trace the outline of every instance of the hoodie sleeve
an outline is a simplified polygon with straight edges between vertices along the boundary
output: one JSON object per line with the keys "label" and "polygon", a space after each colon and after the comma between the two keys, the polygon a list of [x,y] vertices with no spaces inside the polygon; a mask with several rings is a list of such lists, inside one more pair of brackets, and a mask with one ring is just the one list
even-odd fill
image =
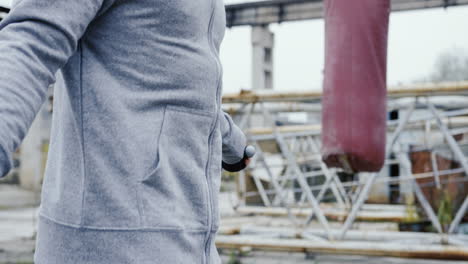
{"label": "hoodie sleeve", "polygon": [[247,142],[246,138],[244,134],[240,128],[234,123],[230,115],[224,111],[220,111],[220,122],[222,138],[222,160],[226,163],[230,164],[234,164],[238,162],[243,158],[244,154],[244,150],[246,146]]}
{"label": "hoodie sleeve", "polygon": [[88,25],[103,7],[105,0],[18,0],[11,11],[0,23],[0,177],[6,175],[12,166],[12,155],[25,136],[30,126],[46,97],[46,92],[49,85],[55,82],[55,73],[64,65],[77,49],[78,42],[84,33]]}

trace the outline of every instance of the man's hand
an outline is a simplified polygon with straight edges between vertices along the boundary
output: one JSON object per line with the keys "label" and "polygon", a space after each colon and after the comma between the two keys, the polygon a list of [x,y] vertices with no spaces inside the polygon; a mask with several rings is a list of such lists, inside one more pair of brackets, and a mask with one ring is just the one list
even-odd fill
{"label": "man's hand", "polygon": [[231,172],[237,172],[246,168],[249,164],[251,160],[251,159],[255,154],[255,149],[253,146],[249,145],[245,148],[244,152],[244,156],[239,162],[234,164],[230,164],[223,162],[222,161],[222,166],[224,170]]}

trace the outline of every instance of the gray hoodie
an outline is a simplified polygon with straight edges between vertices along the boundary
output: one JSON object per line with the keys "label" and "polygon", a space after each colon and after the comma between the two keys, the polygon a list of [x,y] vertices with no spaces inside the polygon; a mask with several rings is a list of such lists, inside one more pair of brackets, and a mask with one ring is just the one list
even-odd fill
{"label": "gray hoodie", "polygon": [[219,59],[219,47],[225,32],[225,12],[222,0],[20,0],[0,25],[0,175],[5,175],[11,167],[11,154],[19,145],[45,98],[47,86],[55,82],[53,122],[46,173],[43,185],[35,263],[220,263],[213,237],[219,227],[218,196],[222,161],[233,164],[242,158],[246,140],[244,135],[227,114],[221,110],[222,68]]}

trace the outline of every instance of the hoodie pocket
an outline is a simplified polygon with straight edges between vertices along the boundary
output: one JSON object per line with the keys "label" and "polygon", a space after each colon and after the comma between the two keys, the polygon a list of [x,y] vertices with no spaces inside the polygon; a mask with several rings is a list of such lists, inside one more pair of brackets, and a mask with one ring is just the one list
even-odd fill
{"label": "hoodie pocket", "polygon": [[140,199],[140,211],[144,227],[151,228],[192,229],[203,229],[207,223],[207,201],[206,166],[208,158],[208,139],[213,115],[208,112],[175,106],[166,106],[164,113],[157,146],[155,167],[141,180]]}

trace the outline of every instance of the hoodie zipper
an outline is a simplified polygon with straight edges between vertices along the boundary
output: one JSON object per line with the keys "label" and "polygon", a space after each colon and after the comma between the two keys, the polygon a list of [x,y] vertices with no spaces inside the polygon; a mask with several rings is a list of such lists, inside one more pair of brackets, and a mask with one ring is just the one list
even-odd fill
{"label": "hoodie zipper", "polygon": [[212,35],[213,23],[216,6],[216,0],[212,0],[211,8],[211,12],[208,29],[208,43],[213,56],[214,60],[216,64],[216,89],[215,112],[215,117],[211,129],[209,136],[208,143],[209,148],[208,153],[208,158],[205,172],[207,188],[208,204],[207,232],[205,238],[205,243],[204,247],[205,255],[205,263],[209,264],[209,258],[211,239],[211,231],[213,223],[212,193],[211,186],[211,178],[210,173],[212,143],[214,131],[216,127],[218,121],[219,111],[219,96],[220,76],[221,72],[220,68],[220,64],[216,50],[213,40],[213,33]]}

